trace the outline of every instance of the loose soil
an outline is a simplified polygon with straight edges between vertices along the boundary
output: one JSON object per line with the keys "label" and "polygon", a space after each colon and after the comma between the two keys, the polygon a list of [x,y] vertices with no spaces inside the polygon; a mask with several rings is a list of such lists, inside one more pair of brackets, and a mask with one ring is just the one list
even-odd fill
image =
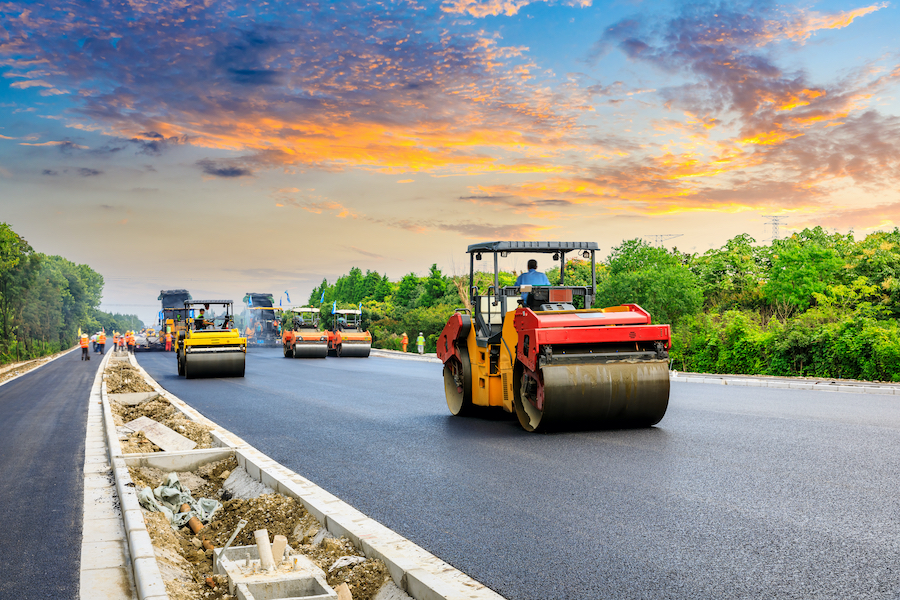
{"label": "loose soil", "polygon": [[[178,410],[163,396],[159,396],[135,406],[125,406],[111,400],[110,405],[116,427],[143,416],[148,417],[166,426],[187,438],[197,443],[197,448],[213,448],[213,441],[209,427],[202,425],[191,420]],[[153,392],[153,388],[144,381],[142,374],[128,363],[116,362],[110,364],[105,371],[108,393]],[[146,438],[142,432],[128,433],[125,440],[120,440],[124,453],[158,452],[162,450]]]}
{"label": "loose soil", "polygon": [[[234,457],[202,466],[196,472],[178,473],[181,483],[190,489],[194,498],[208,497],[219,499],[223,504],[210,523],[195,536],[187,526],[174,532],[163,515],[142,510],[169,596],[172,600],[191,600],[227,598],[227,579],[223,576],[216,576],[217,588],[212,590],[207,583],[207,578],[212,576],[212,550],[202,550],[202,540],[209,540],[215,547],[222,547],[234,532],[240,519],[248,522],[233,542],[233,546],[255,545],[253,532],[265,528],[273,540],[275,535],[285,535],[295,552],[306,556],[326,572],[326,581],[333,587],[347,582],[354,600],[372,600],[390,577],[386,567],[380,560],[368,559],[361,563],[329,571],[330,567],[342,556],[362,556],[349,540],[318,535],[321,525],[296,499],[278,494],[267,494],[251,499],[230,499],[221,485],[238,466]],[[167,473],[157,469],[130,467],[129,471],[137,488],[159,486]]]}
{"label": "loose soil", "polygon": [[106,375],[107,393],[111,394],[141,392],[151,392],[155,390],[146,382],[141,372],[129,363],[124,361],[114,361],[110,360],[104,373]]}

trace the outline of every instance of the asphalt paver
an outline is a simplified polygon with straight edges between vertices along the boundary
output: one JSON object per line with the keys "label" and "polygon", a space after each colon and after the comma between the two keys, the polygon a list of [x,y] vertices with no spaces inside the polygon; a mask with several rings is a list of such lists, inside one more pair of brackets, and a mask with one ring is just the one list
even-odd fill
{"label": "asphalt paver", "polygon": [[440,365],[383,358],[298,360],[283,358],[280,349],[253,349],[248,355],[245,378],[188,380],[177,376],[173,354],[143,353],[137,359],[161,384],[213,420],[277,460],[510,599],[696,598],[897,598],[900,593],[900,504],[896,492],[900,474],[900,404],[894,397],[673,383],[669,410],[660,425],[649,429],[531,435],[502,413],[493,419],[451,417],[445,405]]}
{"label": "asphalt paver", "polygon": [[90,361],[81,361],[81,350],[77,349],[0,387],[0,598],[32,599],[71,599],[79,596],[83,509],[85,444],[88,401],[101,356],[92,352]]}

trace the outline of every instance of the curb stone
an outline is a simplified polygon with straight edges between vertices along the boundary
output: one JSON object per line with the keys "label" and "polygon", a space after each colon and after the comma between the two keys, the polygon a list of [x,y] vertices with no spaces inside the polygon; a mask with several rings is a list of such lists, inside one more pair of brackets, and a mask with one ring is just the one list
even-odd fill
{"label": "curb stone", "polygon": [[814,380],[803,378],[774,378],[758,376],[718,375],[670,371],[670,381],[678,383],[697,383],[751,387],[766,387],[776,389],[793,389],[819,391],[823,392],[886,395],[895,395],[900,396],[900,384],[865,382],[857,382],[845,380],[818,379]]}
{"label": "curb stone", "polygon": [[[165,390],[138,364],[131,354],[128,361],[139,370],[149,384],[177,409],[194,421],[210,426],[216,448],[198,451],[123,455],[116,434],[105,386],[101,390],[110,454],[113,458],[116,487],[122,503],[122,511],[132,556],[141,556],[132,561],[140,600],[154,600],[167,597],[156,561],[143,558],[144,545],[140,540],[145,536],[149,539],[137,498],[126,464],[168,455],[203,454],[230,449],[240,465],[254,478],[281,493],[296,498],[332,535],[349,538],[367,557],[382,559],[396,585],[416,600],[505,600],[500,595],[306,479],[260,452],[245,441],[206,418],[179,398]],[[435,357],[413,357],[413,360],[439,361]]]}

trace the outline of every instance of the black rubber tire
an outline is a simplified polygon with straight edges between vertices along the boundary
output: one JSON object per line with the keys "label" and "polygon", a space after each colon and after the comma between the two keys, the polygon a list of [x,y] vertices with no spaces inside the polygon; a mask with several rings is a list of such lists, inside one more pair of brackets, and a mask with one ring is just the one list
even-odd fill
{"label": "black rubber tire", "polygon": [[[462,393],[459,392],[449,364],[445,364],[443,370],[446,403],[452,415],[464,417],[473,415],[477,408],[472,402],[472,387],[471,366],[467,348],[457,348],[461,358],[460,362],[464,384]],[[456,357],[450,360],[456,361]]]}

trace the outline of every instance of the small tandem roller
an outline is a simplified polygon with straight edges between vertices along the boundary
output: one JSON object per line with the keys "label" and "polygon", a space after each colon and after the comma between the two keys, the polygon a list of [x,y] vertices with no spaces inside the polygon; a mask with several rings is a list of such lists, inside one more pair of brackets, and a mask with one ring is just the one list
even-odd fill
{"label": "small tandem roller", "polygon": [[[596,281],[589,286],[563,286],[562,275],[558,286],[499,286],[498,257],[514,252],[550,254],[559,265],[561,274],[565,272],[565,255],[570,252],[589,260],[594,274],[596,244],[591,242],[488,242],[469,246],[471,302],[474,310],[461,309],[451,316],[437,341],[437,354],[444,364],[445,393],[450,413],[461,416],[477,414],[486,407],[498,407],[515,414],[526,431],[636,427],[649,427],[661,421],[667,409],[669,394],[668,349],[670,345],[670,325],[652,324],[650,314],[635,304],[598,309],[576,309],[575,304],[590,307],[594,298]],[[474,260],[481,260],[482,254],[494,254],[494,284],[482,295],[474,284]]]}
{"label": "small tandem roller", "polygon": [[[247,341],[234,326],[233,313],[233,302],[229,300],[205,300],[191,301],[184,301],[188,322],[188,329],[179,335],[176,350],[177,354],[178,374],[187,378],[228,377],[243,377],[245,372],[245,364]],[[222,306],[224,309],[220,315],[209,314],[210,306]]]}
{"label": "small tandem roller", "polygon": [[284,356],[288,358],[326,358],[328,351],[328,339],[327,332],[319,331],[319,309],[310,307],[294,307],[285,311],[282,340]]}

